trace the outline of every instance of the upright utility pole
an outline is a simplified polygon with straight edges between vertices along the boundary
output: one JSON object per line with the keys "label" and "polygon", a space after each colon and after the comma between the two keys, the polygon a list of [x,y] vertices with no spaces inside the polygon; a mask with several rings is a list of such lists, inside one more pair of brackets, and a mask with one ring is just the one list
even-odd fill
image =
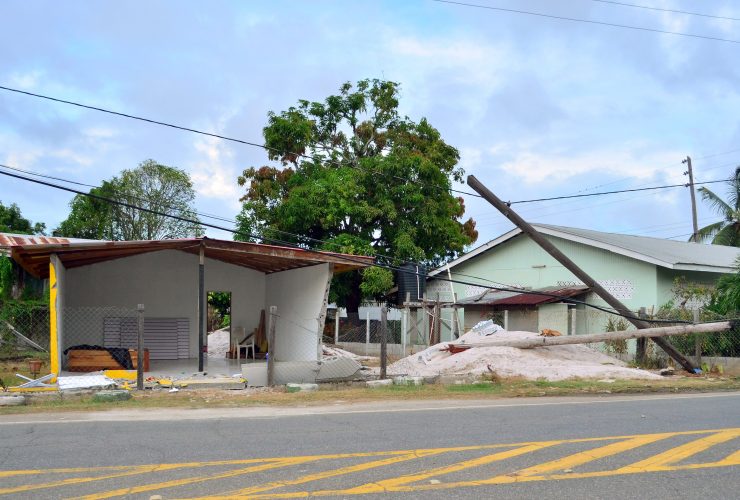
{"label": "upright utility pole", "polygon": [[[468,177],[468,184],[486,200],[490,203],[519,228],[544,250],[559,262],[599,296],[608,304],[639,329],[650,328],[649,323],[636,318],[633,313],[620,301],[605,289],[595,280],[578,266],[516,213],[473,176]],[[690,361],[675,349],[669,342],[661,338],[653,338],[653,341],[686,370],[693,373],[694,368]]]}
{"label": "upright utility pole", "polygon": [[698,242],[698,226],[696,206],[694,183],[692,167],[692,164],[690,156],[688,156],[681,162],[687,165],[687,171],[684,172],[684,175],[688,175],[689,179],[689,183],[687,185],[690,189],[692,212],[693,232],[692,241]]}

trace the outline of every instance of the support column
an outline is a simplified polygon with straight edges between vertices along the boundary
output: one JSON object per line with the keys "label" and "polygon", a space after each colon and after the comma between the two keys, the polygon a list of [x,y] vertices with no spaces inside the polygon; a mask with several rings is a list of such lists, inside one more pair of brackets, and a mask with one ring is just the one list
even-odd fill
{"label": "support column", "polygon": [[60,374],[63,362],[62,355],[64,348],[64,337],[63,333],[64,317],[64,307],[65,299],[64,295],[65,273],[66,269],[56,254],[52,254],[50,258],[49,271],[50,340],[50,373],[54,375],[54,379]]}
{"label": "support column", "polygon": [[201,242],[199,254],[199,277],[198,300],[198,372],[204,372],[204,366],[205,350],[207,349],[207,345],[205,342],[205,310],[206,306],[205,293],[204,270],[205,248],[203,242]]}

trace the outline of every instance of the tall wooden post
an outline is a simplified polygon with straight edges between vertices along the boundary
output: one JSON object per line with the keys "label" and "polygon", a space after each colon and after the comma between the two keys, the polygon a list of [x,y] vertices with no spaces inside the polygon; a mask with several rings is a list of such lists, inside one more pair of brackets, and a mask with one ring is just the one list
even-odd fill
{"label": "tall wooden post", "polygon": [[[527,235],[544,250],[559,262],[619,313],[639,329],[650,328],[649,324],[634,317],[634,313],[613,296],[588,274],[578,266],[549,241],[543,237],[529,224],[517,214],[505,203],[497,197],[472,175],[468,179],[468,184],[477,192]],[[667,340],[660,338],[653,338],[653,341],[686,370],[693,373],[694,368],[691,362],[674,348]]]}
{"label": "tall wooden post", "polygon": [[137,390],[144,390],[144,371],[145,359],[144,336],[144,311],[145,309],[144,304],[137,304],[137,311],[138,314],[137,319],[138,332],[137,345]]}
{"label": "tall wooden post", "polygon": [[274,373],[275,353],[275,333],[277,317],[277,306],[270,306],[269,311],[268,334],[267,338],[268,342],[267,365],[267,372],[268,386],[274,386]]}

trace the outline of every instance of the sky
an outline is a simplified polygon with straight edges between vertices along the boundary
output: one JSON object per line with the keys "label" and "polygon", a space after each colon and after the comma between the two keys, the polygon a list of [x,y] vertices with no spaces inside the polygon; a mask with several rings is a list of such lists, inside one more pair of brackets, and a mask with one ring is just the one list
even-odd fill
{"label": "sky", "polygon": [[[632,0],[628,3],[722,17],[705,17],[590,0],[469,0],[471,4],[732,40],[737,43],[666,34],[425,0],[198,1],[116,2],[4,0],[0,9],[4,21],[0,36],[0,85],[261,143],[268,112],[285,110],[301,99],[322,100],[344,84],[370,77],[394,81],[401,85],[400,112],[417,121],[425,116],[460,153],[460,165],[504,200],[512,201],[688,182],[682,160],[690,154],[697,182],[729,178],[740,163],[740,6],[735,0]],[[197,210],[231,219],[239,212],[242,190],[235,179],[245,168],[271,164],[261,149],[0,90],[0,164],[95,185],[147,159],[186,170],[195,182]],[[683,188],[514,205],[528,221],[664,238],[687,239],[692,230],[689,189]],[[18,204],[25,216],[52,229],[67,216],[71,194],[0,175],[0,202]],[[476,219],[480,245],[509,230],[513,226],[484,200],[465,195],[466,215]],[[697,201],[700,227],[719,219],[699,197]],[[230,234],[209,229],[208,236],[230,238]],[[724,197],[724,184],[707,186]]]}

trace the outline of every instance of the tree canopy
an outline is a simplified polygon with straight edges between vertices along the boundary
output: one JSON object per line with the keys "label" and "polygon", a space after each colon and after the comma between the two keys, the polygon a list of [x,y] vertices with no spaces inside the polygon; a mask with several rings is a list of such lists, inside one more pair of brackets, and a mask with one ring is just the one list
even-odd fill
{"label": "tree canopy", "polygon": [[0,200],[0,232],[23,234],[39,234],[44,235],[46,228],[45,223],[37,223],[33,224],[30,220],[23,217],[20,209],[17,204],[13,203],[6,207]]}
{"label": "tree canopy", "polygon": [[[331,95],[322,102],[300,100],[297,105],[279,113],[270,112],[263,132],[269,160],[281,162],[282,168],[267,166],[245,169],[237,182],[247,190],[242,198],[243,208],[238,217],[241,239],[252,240],[270,239],[287,241],[309,247],[316,247],[315,239],[329,242],[318,246],[326,250],[393,258],[396,264],[403,260],[411,260],[434,265],[454,256],[477,239],[474,220],[461,221],[465,211],[463,199],[452,195],[452,181],[462,182],[464,171],[458,166],[459,152],[442,139],[439,131],[423,118],[417,122],[399,114],[399,87],[396,83],[378,80],[363,80],[355,84],[342,84],[338,95]],[[332,298],[354,311],[363,296],[378,294],[392,282],[386,273],[375,270],[366,274],[362,289],[360,276],[353,274],[334,282]]]}
{"label": "tree canopy", "polygon": [[[201,225],[182,221],[78,194],[70,203],[70,214],[53,233],[59,236],[107,240],[140,240],[181,238],[198,236],[203,233]],[[135,169],[122,171],[119,175],[90,190],[91,194],[160,212],[179,216],[197,221],[194,206],[195,193],[191,180],[185,171],[172,167],[159,164],[152,160],[145,160]]]}
{"label": "tree canopy", "polygon": [[740,166],[735,171],[733,177],[727,182],[728,190],[726,201],[706,187],[702,187],[697,190],[703,198],[722,219],[698,230],[698,241],[711,240],[711,244],[740,247]]}

